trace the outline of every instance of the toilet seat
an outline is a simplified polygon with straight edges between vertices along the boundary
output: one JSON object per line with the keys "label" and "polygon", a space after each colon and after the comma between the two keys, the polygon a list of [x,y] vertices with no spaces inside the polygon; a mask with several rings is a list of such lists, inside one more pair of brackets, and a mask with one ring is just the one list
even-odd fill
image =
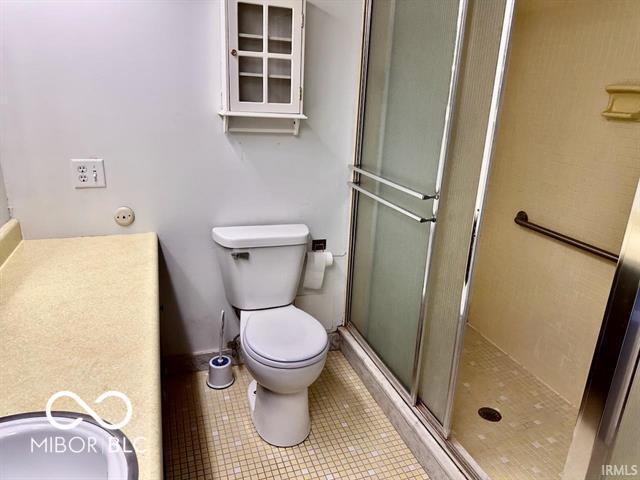
{"label": "toilet seat", "polygon": [[314,364],[324,359],[329,344],[327,334],[323,326],[312,316],[293,306],[289,306],[263,310],[242,312],[246,315],[243,322],[242,341],[243,350],[255,360],[263,364],[277,368],[299,368]]}

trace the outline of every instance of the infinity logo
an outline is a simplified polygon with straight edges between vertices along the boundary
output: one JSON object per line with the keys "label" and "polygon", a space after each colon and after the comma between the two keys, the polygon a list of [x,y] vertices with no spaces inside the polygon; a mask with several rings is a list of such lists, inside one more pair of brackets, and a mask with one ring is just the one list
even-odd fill
{"label": "infinity logo", "polygon": [[64,397],[68,397],[72,399],[86,411],[102,428],[110,430],[122,429],[130,420],[132,416],[132,406],[131,402],[127,396],[121,392],[117,391],[106,391],[96,398],[94,403],[99,404],[107,398],[116,397],[120,399],[125,403],[127,410],[125,417],[121,422],[114,424],[110,424],[106,422],[83,400],[75,393],[71,391],[60,391],[51,396],[48,401],[46,407],[46,415],[50,424],[59,429],[64,430],[68,430],[74,428],[82,422],[82,418],[77,418],[69,423],[60,423],[52,416],[52,406],[57,399]]}

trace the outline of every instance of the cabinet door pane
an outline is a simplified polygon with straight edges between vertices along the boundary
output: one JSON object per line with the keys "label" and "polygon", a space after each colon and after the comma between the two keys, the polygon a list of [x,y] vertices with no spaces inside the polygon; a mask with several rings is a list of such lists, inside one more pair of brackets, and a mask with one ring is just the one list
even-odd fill
{"label": "cabinet door pane", "polygon": [[268,53],[275,53],[291,54],[292,44],[293,18],[293,10],[288,8],[269,6],[268,9]]}
{"label": "cabinet door pane", "polygon": [[301,74],[303,35],[302,24],[304,8],[304,0],[271,0],[260,2],[253,0],[221,0],[227,2],[229,19],[228,28],[228,48],[229,110],[238,112],[291,113],[298,114],[301,110]]}
{"label": "cabinet door pane", "polygon": [[268,99],[269,103],[291,103],[291,60],[277,59],[270,58],[268,62]]}
{"label": "cabinet door pane", "polygon": [[239,56],[239,102],[263,102],[263,60],[259,57],[255,57]]}
{"label": "cabinet door pane", "polygon": [[263,51],[263,6],[252,4],[238,2],[238,48],[242,51],[255,51],[259,52]]}

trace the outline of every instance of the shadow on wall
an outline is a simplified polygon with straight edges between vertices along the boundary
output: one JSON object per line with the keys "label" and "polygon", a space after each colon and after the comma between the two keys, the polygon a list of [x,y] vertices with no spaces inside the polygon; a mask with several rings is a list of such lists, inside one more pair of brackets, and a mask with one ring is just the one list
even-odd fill
{"label": "shadow on wall", "polygon": [[[172,342],[179,351],[191,351],[191,346],[186,333],[186,325],[178,304],[175,288],[167,266],[164,250],[160,241],[159,250],[159,284],[160,306],[160,328],[161,348],[164,357],[167,339],[171,338]],[[186,275],[182,275],[186,281]]]}
{"label": "shadow on wall", "polygon": [[[207,301],[202,296],[197,294],[198,290],[191,277],[180,267],[180,263],[172,257],[169,249],[159,241],[159,285],[160,307],[160,328],[161,348],[163,363],[163,372],[170,373],[176,370],[193,370],[196,366],[194,362],[194,354],[197,354],[196,347],[189,338],[189,330],[193,328],[184,314],[185,309],[178,297],[176,285],[189,292],[189,297],[181,301],[198,303]],[[213,331],[217,318],[212,318],[199,319],[212,326],[211,340],[217,346],[217,332]],[[225,308],[230,325],[236,325],[233,309]],[[229,341],[229,334],[233,338],[233,327],[225,329],[226,340]],[[168,264],[173,265],[170,272]]]}
{"label": "shadow on wall", "polygon": [[[205,369],[212,354],[218,350],[218,310],[195,319],[188,319],[188,306],[211,300],[198,293],[197,284],[177,260],[168,247],[159,239],[158,268],[159,272],[160,326],[162,375],[167,376]],[[229,343],[238,333],[239,320],[232,307],[226,303],[222,306],[226,313],[227,322],[225,326],[225,350],[229,348]],[[195,339],[188,334],[194,327],[194,323],[205,325],[204,336],[214,348],[199,351],[193,340],[203,340],[203,334]],[[177,286],[184,290],[180,298]],[[185,299],[184,291],[189,292]],[[214,287],[212,286],[211,291],[213,296]],[[211,265],[211,269],[216,267]]]}

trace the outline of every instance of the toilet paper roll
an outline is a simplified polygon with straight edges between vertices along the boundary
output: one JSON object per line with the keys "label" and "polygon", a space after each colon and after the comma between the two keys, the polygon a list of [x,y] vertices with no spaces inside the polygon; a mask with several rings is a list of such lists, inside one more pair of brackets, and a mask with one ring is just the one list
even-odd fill
{"label": "toilet paper roll", "polygon": [[322,286],[326,268],[327,267],[333,265],[333,256],[331,252],[321,251],[323,252],[308,252],[307,255],[306,268],[303,283],[303,287],[307,289],[320,289]]}

